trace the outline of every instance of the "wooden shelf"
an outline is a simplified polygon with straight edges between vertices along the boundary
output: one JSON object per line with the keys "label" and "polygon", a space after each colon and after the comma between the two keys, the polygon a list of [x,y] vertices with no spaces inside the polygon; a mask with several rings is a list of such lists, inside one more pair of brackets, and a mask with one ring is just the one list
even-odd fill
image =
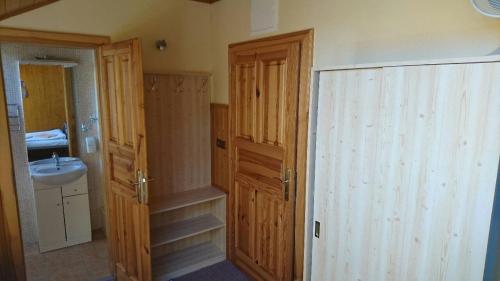
{"label": "wooden shelf", "polygon": [[226,225],[212,214],[206,214],[197,217],[184,220],[170,224],[157,228],[151,230],[151,246],[156,247],[177,241],[186,238],[190,237],[210,231],[221,228]]}
{"label": "wooden shelf", "polygon": [[150,214],[152,215],[177,209],[201,203],[223,198],[227,195],[224,192],[214,187],[211,186],[203,188],[197,189],[172,194],[161,198],[156,199],[150,203]]}
{"label": "wooden shelf", "polygon": [[166,281],[200,269],[225,260],[225,254],[213,244],[209,242],[200,244],[153,259],[153,270],[154,280],[161,281]]}

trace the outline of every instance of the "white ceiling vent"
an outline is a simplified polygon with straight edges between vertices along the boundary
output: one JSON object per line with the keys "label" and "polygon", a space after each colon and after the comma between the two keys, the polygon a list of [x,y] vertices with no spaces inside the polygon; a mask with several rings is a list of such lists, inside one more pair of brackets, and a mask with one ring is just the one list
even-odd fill
{"label": "white ceiling vent", "polygon": [[472,5],[481,13],[487,16],[496,18],[500,18],[500,0],[471,0]]}

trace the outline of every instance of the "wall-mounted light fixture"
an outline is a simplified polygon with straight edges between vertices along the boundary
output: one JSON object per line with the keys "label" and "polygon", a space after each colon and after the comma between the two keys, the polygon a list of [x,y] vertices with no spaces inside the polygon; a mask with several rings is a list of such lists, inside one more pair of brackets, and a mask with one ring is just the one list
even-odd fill
{"label": "wall-mounted light fixture", "polygon": [[162,39],[163,40],[157,40],[155,44],[157,49],[160,51],[164,51],[166,49],[167,45],[166,41]]}

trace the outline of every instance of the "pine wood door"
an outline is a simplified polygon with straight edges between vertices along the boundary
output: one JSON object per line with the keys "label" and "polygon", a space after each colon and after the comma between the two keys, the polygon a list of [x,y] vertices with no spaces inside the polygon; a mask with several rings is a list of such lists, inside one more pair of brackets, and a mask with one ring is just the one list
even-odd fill
{"label": "pine wood door", "polygon": [[230,103],[231,119],[231,194],[233,205],[234,222],[232,258],[236,264],[257,280],[292,280],[293,264],[294,228],[293,219],[295,192],[295,186],[297,122],[300,47],[299,43],[284,43],[275,46],[257,48],[250,51],[232,52],[231,57],[231,99]]}
{"label": "pine wood door", "polygon": [[149,234],[149,209],[147,203],[147,182],[144,177],[147,173],[147,159],[144,108],[143,77],[140,45],[138,39],[100,47],[101,102],[103,129],[103,142],[105,157],[105,165],[108,209],[109,239],[111,243],[111,255],[117,280],[128,280],[146,281],[151,280],[151,264]]}

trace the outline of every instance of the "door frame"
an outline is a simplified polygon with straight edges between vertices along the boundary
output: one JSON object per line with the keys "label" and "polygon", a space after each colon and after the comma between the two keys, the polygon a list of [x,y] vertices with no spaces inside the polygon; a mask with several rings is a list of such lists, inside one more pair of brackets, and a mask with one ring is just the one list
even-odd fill
{"label": "door frame", "polygon": [[[0,169],[0,200],[4,210],[0,209],[0,215],[4,216],[4,223],[7,225],[6,232],[10,245],[10,249],[0,249],[0,256],[5,256],[10,257],[12,270],[11,270],[16,278],[12,280],[22,281],[26,281],[26,271],[19,213],[12,156],[12,150],[10,144],[10,134],[6,109],[6,95],[4,85],[3,71],[0,65],[0,161],[2,164],[2,169]],[[109,36],[43,31],[25,29],[9,28],[4,28],[0,27],[0,42],[22,43],[50,45],[54,47],[64,47],[94,49],[96,56],[96,69],[98,108],[101,117],[100,90],[101,83],[99,69],[98,47],[110,43],[111,40]],[[107,205],[108,189],[103,180],[102,184],[104,188],[105,204],[105,210],[106,216],[105,221],[106,229],[109,229],[108,220],[108,209]],[[108,241],[108,252],[110,249],[110,244]],[[102,157],[104,156],[101,149],[100,153]]]}
{"label": "door frame", "polygon": [[[228,69],[231,70],[231,58],[233,53],[263,47],[279,44],[296,42],[300,43],[301,49],[300,59],[298,105],[297,122],[297,147],[296,170],[297,174],[296,183],[296,190],[294,220],[294,237],[293,272],[294,280],[304,280],[304,266],[305,240],[305,228],[307,225],[305,220],[306,200],[306,183],[307,177],[309,114],[309,106],[311,94],[311,75],[313,59],[314,29],[309,29],[300,31],[236,43],[230,44],[228,48]],[[229,257],[230,261],[234,259],[233,247],[234,245],[234,200],[233,196],[229,196],[228,219],[229,223],[228,232]],[[233,157],[232,148],[229,151],[229,172],[230,182],[229,187],[230,193],[234,193],[234,188],[232,171],[233,167]],[[229,139],[229,148],[233,147],[231,136]],[[228,79],[229,86],[231,84],[231,75],[229,72]],[[231,100],[233,94],[230,87],[228,89]],[[229,111],[229,125],[233,121]]]}

